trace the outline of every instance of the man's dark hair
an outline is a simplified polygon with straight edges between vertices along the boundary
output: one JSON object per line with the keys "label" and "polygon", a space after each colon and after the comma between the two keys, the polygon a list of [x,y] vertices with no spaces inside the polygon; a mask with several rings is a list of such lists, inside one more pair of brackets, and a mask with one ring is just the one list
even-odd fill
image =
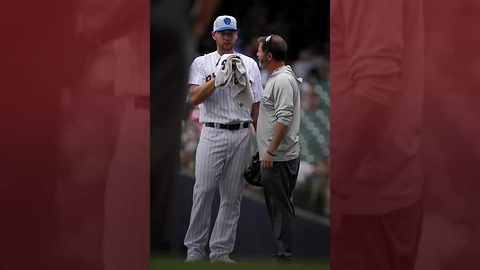
{"label": "man's dark hair", "polygon": [[258,42],[263,44],[263,52],[266,53],[271,53],[273,58],[278,61],[286,61],[287,49],[287,44],[282,37],[276,35],[272,35],[265,37],[265,36],[258,38]]}

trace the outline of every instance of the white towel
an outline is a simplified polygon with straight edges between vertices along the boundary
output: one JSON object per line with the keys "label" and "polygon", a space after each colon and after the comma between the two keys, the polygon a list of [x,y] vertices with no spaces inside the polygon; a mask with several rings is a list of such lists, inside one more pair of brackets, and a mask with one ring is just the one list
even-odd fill
{"label": "white towel", "polygon": [[253,95],[251,89],[250,81],[248,75],[241,57],[235,54],[224,54],[222,56],[217,64],[216,71],[215,83],[215,87],[223,87],[230,86],[232,90],[232,96],[236,102],[241,108],[245,110],[249,110],[253,103]]}

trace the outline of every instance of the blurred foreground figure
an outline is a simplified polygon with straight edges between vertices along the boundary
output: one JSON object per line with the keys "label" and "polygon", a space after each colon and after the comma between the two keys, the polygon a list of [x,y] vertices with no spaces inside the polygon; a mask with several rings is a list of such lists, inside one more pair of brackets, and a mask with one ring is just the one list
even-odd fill
{"label": "blurred foreground figure", "polygon": [[197,40],[205,31],[210,24],[211,18],[222,0],[197,0],[193,1],[181,0],[153,0],[151,4],[150,41],[151,46],[150,65],[150,90],[152,107],[150,113],[151,120],[150,131],[151,139],[150,156],[150,252],[168,252],[170,244],[167,239],[166,230],[169,222],[168,217],[172,197],[174,193],[174,184],[179,172],[179,166],[182,120],[186,118],[187,104],[186,100],[188,89],[187,83],[189,66],[194,57],[194,50]]}
{"label": "blurred foreground figure", "polygon": [[426,167],[425,180],[426,196],[422,235],[416,269],[423,270],[477,269],[480,264],[480,210],[479,183],[480,146],[478,138],[480,138],[480,115],[478,103],[480,99],[478,88],[480,81],[480,56],[477,52],[480,42],[480,36],[472,31],[480,27],[479,13],[480,9],[480,2],[473,0],[466,1],[444,0],[425,0],[426,60],[426,86],[422,132],[422,157]]}
{"label": "blurred foreground figure", "polygon": [[358,1],[334,0],[331,9],[331,94],[333,103],[331,109],[331,197],[332,201],[331,262],[332,269],[355,269],[408,270],[414,268],[420,236],[423,206],[422,195],[423,179],[420,158],[420,133],[424,83],[424,41],[422,0],[374,0]]}
{"label": "blurred foreground figure", "polygon": [[2,220],[0,227],[1,248],[0,253],[0,269],[52,269],[61,265],[54,257],[52,250],[53,243],[56,236],[55,190],[58,183],[59,155],[59,143],[61,96],[62,88],[74,84],[85,66],[84,43],[73,35],[75,25],[74,16],[78,10],[78,1],[67,2],[56,0],[48,0],[43,2],[3,2],[0,11],[0,30],[2,37],[0,44],[0,79],[2,96],[0,100],[0,150],[2,159],[0,163],[0,213]]}

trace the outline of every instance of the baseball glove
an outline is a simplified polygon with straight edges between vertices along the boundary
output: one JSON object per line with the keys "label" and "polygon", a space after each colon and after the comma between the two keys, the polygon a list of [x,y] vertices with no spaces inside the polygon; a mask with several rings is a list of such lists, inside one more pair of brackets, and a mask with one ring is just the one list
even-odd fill
{"label": "baseball glove", "polygon": [[248,168],[245,170],[244,175],[245,180],[251,185],[261,187],[262,185],[261,179],[260,168],[261,163],[259,157],[259,153],[257,152],[253,157],[251,162]]}

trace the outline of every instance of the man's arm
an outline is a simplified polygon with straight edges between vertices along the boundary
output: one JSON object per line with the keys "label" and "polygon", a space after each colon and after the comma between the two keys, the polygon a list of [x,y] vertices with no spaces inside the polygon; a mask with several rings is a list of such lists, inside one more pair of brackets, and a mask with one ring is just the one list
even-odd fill
{"label": "man's arm", "polygon": [[262,82],[261,77],[260,71],[257,64],[254,61],[253,67],[249,70],[252,72],[248,74],[248,75],[251,80],[251,88],[253,96],[252,114],[250,115],[252,116],[255,129],[256,131],[257,124],[257,120],[259,112],[260,102],[262,98],[263,92]]}
{"label": "man's arm", "polygon": [[364,140],[368,139],[371,141],[379,136],[378,132],[382,130],[388,108],[396,102],[394,98],[395,93],[401,90],[401,79],[403,72],[404,51],[403,28],[403,0],[375,0],[353,1],[342,1],[346,32],[346,49],[349,59],[349,75],[355,86],[351,109],[350,125],[353,133],[352,138],[365,146]]}
{"label": "man's arm", "polygon": [[195,2],[192,8],[192,15],[194,23],[193,24],[193,34],[196,39],[200,39],[205,32],[205,28],[206,29],[222,1],[223,0],[199,0]]}
{"label": "man's arm", "polygon": [[349,128],[349,140],[341,144],[344,151],[336,155],[341,161],[342,169],[337,171],[335,177],[350,179],[357,169],[358,164],[372,149],[383,134],[389,118],[389,107],[395,104],[395,94],[401,90],[401,80],[403,73],[404,50],[403,31],[403,0],[366,0],[364,1],[342,1],[346,36],[345,41],[348,58],[350,80],[354,82],[354,93],[350,104],[349,115],[344,123]]}
{"label": "man's arm", "polygon": [[275,92],[275,114],[277,121],[275,124],[274,131],[272,135],[272,139],[262,160],[262,168],[269,168],[273,167],[273,161],[278,147],[284,139],[292,122],[294,117],[294,113],[293,90],[290,85],[288,80],[284,79],[277,79],[277,88]]}
{"label": "man's arm", "polygon": [[206,83],[202,85],[192,85],[190,86],[189,95],[190,103],[194,105],[195,106],[200,104],[204,102],[207,98],[211,96],[215,90],[215,79],[212,79]]}
{"label": "man's arm", "polygon": [[262,159],[261,167],[264,168],[269,168],[273,167],[273,163],[275,152],[276,154],[277,149],[280,144],[284,139],[288,131],[288,126],[279,122],[278,121],[275,125],[273,135],[267,150]]}
{"label": "man's arm", "polygon": [[268,148],[268,151],[272,153],[276,153],[277,149],[280,144],[284,139],[288,131],[288,129],[289,127],[284,124],[277,122],[275,126],[273,136]]}
{"label": "man's arm", "polygon": [[257,128],[257,123],[259,112],[259,102],[252,104],[252,110],[251,115],[253,120],[253,124],[256,132]]}
{"label": "man's arm", "polygon": [[354,92],[358,95],[362,95],[379,103],[390,106],[395,102],[394,97],[395,93],[400,91],[404,57],[403,23],[403,4],[404,0],[369,0],[355,1],[347,0],[342,2],[342,10],[344,15],[345,31],[345,48],[348,58],[349,77],[355,84]]}

